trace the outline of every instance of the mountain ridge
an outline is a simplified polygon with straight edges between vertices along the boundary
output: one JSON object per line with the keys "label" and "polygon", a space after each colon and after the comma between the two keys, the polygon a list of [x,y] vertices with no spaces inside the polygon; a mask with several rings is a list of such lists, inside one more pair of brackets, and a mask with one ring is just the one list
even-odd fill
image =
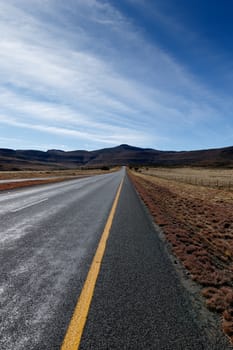
{"label": "mountain ridge", "polygon": [[51,169],[85,167],[97,167],[105,165],[109,166],[122,165],[128,165],[139,166],[141,165],[154,166],[218,166],[233,167],[233,146],[218,148],[187,151],[165,151],[148,148],[144,148],[133,146],[126,144],[121,144],[119,146],[90,151],[84,150],[78,150],[68,151],[53,149],[45,151],[35,150],[31,149],[25,150],[18,149],[0,148],[0,170],[21,170],[47,168]]}

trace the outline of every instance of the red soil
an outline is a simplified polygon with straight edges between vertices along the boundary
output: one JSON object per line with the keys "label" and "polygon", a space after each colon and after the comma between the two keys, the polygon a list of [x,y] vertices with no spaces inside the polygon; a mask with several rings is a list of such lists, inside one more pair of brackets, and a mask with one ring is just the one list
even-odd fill
{"label": "red soil", "polygon": [[[211,200],[211,188],[208,192],[208,196],[203,195],[199,196],[196,189],[190,190],[186,188],[185,192],[180,190],[182,185],[177,185],[168,186],[169,182],[152,180],[148,177],[140,175],[135,176],[130,172],[130,176],[138,192],[150,210],[155,221],[162,229],[171,245],[173,253],[175,254],[183,265],[190,273],[191,278],[198,283],[203,286],[202,294],[206,299],[206,306],[211,310],[222,314],[222,326],[223,330],[230,338],[233,343],[233,203],[224,200],[216,201]],[[217,195],[213,191],[212,196]]]}
{"label": "red soil", "polygon": [[14,182],[4,183],[0,184],[0,191],[9,190],[19,188],[32,186],[37,185],[52,183],[60,182],[63,181],[72,179],[70,178],[66,178],[60,177],[62,178],[56,178],[37,180],[31,180],[19,182]]}

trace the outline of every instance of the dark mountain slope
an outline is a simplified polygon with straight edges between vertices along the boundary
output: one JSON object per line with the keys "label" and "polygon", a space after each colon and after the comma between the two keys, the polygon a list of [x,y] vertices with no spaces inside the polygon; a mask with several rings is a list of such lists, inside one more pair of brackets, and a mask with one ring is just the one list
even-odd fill
{"label": "dark mountain slope", "polygon": [[177,152],[173,151],[161,151],[148,148],[140,148],[123,144],[119,146],[92,151],[79,150],[66,152],[61,150],[49,150],[46,152],[35,150],[22,150],[0,149],[0,170],[22,169],[59,168],[73,168],[82,166],[89,167],[101,166],[106,165],[110,166],[115,165],[139,165],[172,166],[233,166],[233,147],[206,150],[186,151]]}

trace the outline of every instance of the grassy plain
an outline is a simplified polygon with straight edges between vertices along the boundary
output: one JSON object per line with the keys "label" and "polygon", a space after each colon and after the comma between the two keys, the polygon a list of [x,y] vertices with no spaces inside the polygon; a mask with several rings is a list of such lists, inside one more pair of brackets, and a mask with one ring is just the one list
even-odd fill
{"label": "grassy plain", "polygon": [[178,182],[191,184],[200,186],[204,186],[216,188],[221,188],[225,189],[226,188],[233,189],[233,169],[209,168],[182,167],[178,168],[141,168],[142,173],[170,180],[174,180]]}
{"label": "grassy plain", "polygon": [[[91,169],[59,170],[25,171],[4,171],[0,172],[0,180],[15,180],[15,181],[0,183],[0,191],[36,185],[43,184],[59,182],[71,179],[78,178],[86,177],[96,175],[108,173],[117,170],[117,168],[112,168],[111,170]],[[27,181],[18,182],[19,179],[23,179]]]}
{"label": "grassy plain", "polygon": [[[233,192],[229,185],[213,188],[202,184],[199,180],[205,178],[206,182],[218,178],[222,183],[232,181],[232,170],[216,170],[212,169],[204,170],[184,168],[178,169],[167,169],[139,169],[140,172],[131,172],[131,177],[139,193],[151,212],[155,221],[162,229],[170,243],[173,252],[187,270],[191,278],[202,286],[202,294],[206,299],[206,306],[211,310],[221,314],[223,331],[228,335],[233,343]],[[191,176],[195,176],[197,180],[191,185],[183,180]]]}

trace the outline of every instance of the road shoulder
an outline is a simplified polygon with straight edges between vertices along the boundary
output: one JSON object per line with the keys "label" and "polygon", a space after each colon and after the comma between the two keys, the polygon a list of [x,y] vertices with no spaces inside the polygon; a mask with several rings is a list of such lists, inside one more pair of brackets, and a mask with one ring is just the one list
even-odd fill
{"label": "road shoulder", "polygon": [[187,291],[182,284],[162,242],[156,231],[151,219],[128,178],[126,177],[111,231],[102,265],[81,343],[80,349],[194,349],[219,349],[219,345],[213,339],[212,343],[196,320],[192,306],[192,302]]}

